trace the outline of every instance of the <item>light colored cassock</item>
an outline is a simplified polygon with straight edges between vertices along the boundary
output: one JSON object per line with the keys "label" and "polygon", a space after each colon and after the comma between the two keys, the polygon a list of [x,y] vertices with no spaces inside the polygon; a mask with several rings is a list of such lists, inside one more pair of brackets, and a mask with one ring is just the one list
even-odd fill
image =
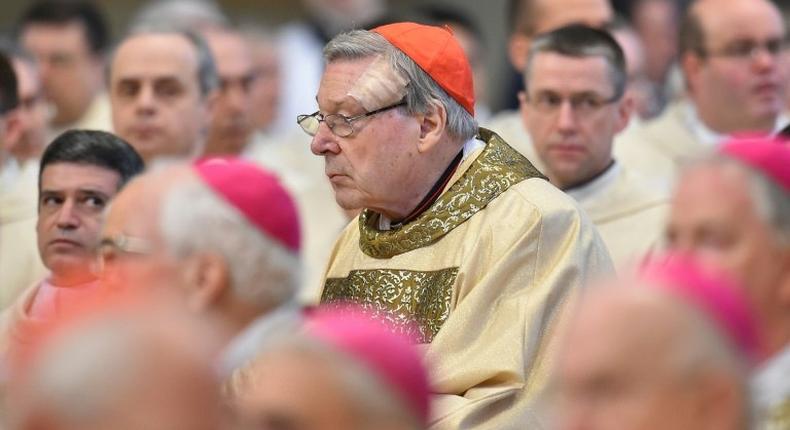
{"label": "light colored cassock", "polygon": [[617,268],[637,262],[659,244],[663,231],[669,207],[669,190],[657,187],[631,171],[625,166],[616,163],[603,174],[591,182],[580,187],[568,190],[567,193],[577,201],[590,217],[598,230]]}
{"label": "light colored cassock", "polygon": [[[640,141],[642,135],[635,133],[642,126],[630,125],[624,131],[615,137],[613,145],[613,156],[622,164],[630,170],[639,174],[647,181],[655,186],[664,187],[671,185],[677,172],[675,165],[667,156],[644,142]],[[546,171],[545,166],[537,155],[520,113],[516,111],[507,111],[497,114],[486,126],[497,133],[514,148],[527,158],[541,171]]]}
{"label": "light colored cassock", "polygon": [[303,302],[313,304],[317,302],[327,260],[334,244],[343,229],[350,220],[336,203],[331,185],[325,175],[323,158],[313,154],[310,149],[310,138],[300,130],[296,133],[274,137],[256,136],[244,156],[278,175],[286,188],[295,200],[299,213],[302,236],[301,254],[305,275],[300,297]]}
{"label": "light colored cassock", "polygon": [[529,429],[546,427],[545,397],[553,352],[557,346],[556,328],[569,302],[589,278],[612,270],[609,255],[592,225],[573,200],[549,184],[529,162],[489,130],[479,130],[485,145],[471,153],[460,165],[439,199],[413,222],[391,231],[376,230],[379,215],[366,210],[345,230],[331,256],[322,297],[324,303],[350,301],[389,311],[377,313],[400,330],[409,331],[420,339],[432,374],[434,394],[434,417],[430,429]]}
{"label": "light colored cassock", "polygon": [[752,382],[752,391],[759,424],[757,428],[761,430],[783,430],[790,429],[790,376],[790,344],[781,351],[771,358],[756,372]]}
{"label": "light colored cassock", "polygon": [[[659,117],[646,123],[632,133],[626,134],[623,139],[625,147],[647,144],[674,164],[676,171],[680,169],[687,161],[702,156],[715,150],[720,142],[726,139],[727,135],[720,135],[709,129],[701,122],[691,102],[687,99],[683,99],[670,104]],[[774,132],[781,130],[788,122],[788,117],[784,114],[777,117]]]}
{"label": "light colored cassock", "polygon": [[40,280],[46,275],[47,271],[40,259],[38,251],[36,230],[37,212],[37,198],[38,160],[31,160],[22,166],[21,172],[11,187],[0,190],[0,310],[8,307],[25,288]]}

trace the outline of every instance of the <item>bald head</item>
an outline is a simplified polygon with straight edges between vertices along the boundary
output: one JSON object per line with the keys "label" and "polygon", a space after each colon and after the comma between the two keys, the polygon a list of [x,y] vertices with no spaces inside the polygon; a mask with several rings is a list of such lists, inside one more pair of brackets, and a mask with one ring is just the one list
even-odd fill
{"label": "bald head", "polygon": [[22,378],[9,395],[13,408],[10,427],[16,430],[95,430],[112,428],[122,430],[144,429],[155,430],[215,430],[221,423],[219,391],[212,364],[218,346],[213,329],[190,318],[176,308],[164,306],[159,301],[131,310],[99,310],[97,315],[91,315],[69,323],[45,340],[34,354],[29,369],[15,378]]}
{"label": "bald head", "polygon": [[567,349],[559,361],[559,381],[562,398],[559,414],[564,428],[604,429],[609,428],[634,429],[743,429],[747,417],[745,379],[741,357],[713,324],[688,305],[656,288],[639,288],[624,283],[591,291],[568,328],[566,340]]}

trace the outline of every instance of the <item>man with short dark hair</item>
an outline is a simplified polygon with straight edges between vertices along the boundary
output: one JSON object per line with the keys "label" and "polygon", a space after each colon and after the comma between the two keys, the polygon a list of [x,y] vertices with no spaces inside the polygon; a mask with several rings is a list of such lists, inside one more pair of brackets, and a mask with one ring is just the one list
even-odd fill
{"label": "man with short dark hair", "polygon": [[116,133],[130,143],[147,162],[159,157],[182,158],[193,158],[202,154],[210,122],[211,106],[213,102],[218,81],[216,69],[210,50],[201,36],[188,31],[160,30],[139,30],[126,37],[118,46],[110,63],[109,80],[113,124]]}
{"label": "man with short dark hair", "polygon": [[89,1],[73,1],[41,0],[31,5],[22,16],[18,24],[17,35],[21,44],[36,57],[39,64],[46,97],[56,107],[52,123],[54,134],[70,128],[111,130],[109,105],[104,89],[103,73],[105,52],[110,44],[110,34],[102,13],[95,4]]}
{"label": "man with short dark hair", "polygon": [[544,172],[554,184],[575,199],[589,215],[601,234],[615,262],[619,265],[639,259],[659,242],[667,206],[668,192],[654,188],[640,175],[618,161],[612,154],[613,137],[627,126],[633,109],[633,100],[625,98],[627,75],[623,51],[607,32],[580,25],[571,25],[536,37],[532,42],[524,72],[525,91],[520,94],[521,110],[525,128],[529,131],[536,154],[545,167]]}
{"label": "man with short dark hair", "polygon": [[767,0],[698,0],[691,5],[681,23],[679,60],[686,84],[688,96],[668,107],[662,115],[628,138],[626,144],[643,147],[650,146],[671,160],[678,167],[684,160],[712,150],[729,136],[745,133],[774,134],[788,124],[788,118],[782,114],[784,107],[784,90],[787,78],[787,70],[783,63],[786,50],[786,29],[781,15],[775,4]]}
{"label": "man with short dark hair", "polygon": [[121,139],[109,133],[98,131],[71,130],[62,134],[52,142],[42,156],[39,173],[39,190],[38,219],[36,225],[39,255],[50,273],[47,277],[24,292],[12,307],[6,311],[6,319],[11,330],[6,335],[25,334],[15,328],[24,328],[27,322],[45,320],[57,314],[59,307],[67,302],[77,300],[98,285],[94,267],[95,254],[105,210],[111,200],[130,178],[143,170],[143,162],[134,149]]}
{"label": "man with short dark hair", "polygon": [[[513,0],[510,5],[512,31],[509,43],[510,64],[519,72],[523,72],[532,40],[538,35],[571,24],[585,24],[595,28],[602,28],[613,20],[613,13],[609,0]],[[526,157],[541,171],[547,170],[537,155],[529,134],[524,126],[519,111],[501,111],[488,122],[487,127],[498,133],[506,141]],[[625,165],[657,182],[664,182],[673,173],[671,163],[649,148],[637,148],[614,144],[615,155]]]}

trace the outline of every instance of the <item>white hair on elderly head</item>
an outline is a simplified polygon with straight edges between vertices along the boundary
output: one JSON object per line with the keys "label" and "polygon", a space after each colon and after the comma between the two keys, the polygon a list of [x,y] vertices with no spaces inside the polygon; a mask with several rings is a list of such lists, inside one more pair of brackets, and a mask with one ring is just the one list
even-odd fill
{"label": "white hair on elderly head", "polygon": [[322,341],[304,333],[290,334],[272,337],[262,346],[260,354],[250,363],[233,374],[226,388],[231,399],[242,396],[253,387],[269,383],[257,378],[256,370],[267,364],[266,358],[270,356],[290,355],[314,358],[315,362],[324,364],[341,387],[345,396],[351,403],[350,407],[356,413],[360,427],[352,430],[379,430],[385,422],[388,429],[419,430],[423,428],[420,420],[402,398],[394,392],[387,382],[353,357]]}
{"label": "white hair on elderly head", "polygon": [[219,254],[227,262],[231,276],[233,292],[240,298],[265,310],[272,309],[294,298],[300,285],[301,267],[299,256],[264,234],[250,223],[239,211],[217,195],[198,179],[174,185],[164,198],[160,221],[162,233],[170,253],[180,259],[199,252],[211,252]]}
{"label": "white hair on elderly head", "polygon": [[337,36],[328,43],[324,49],[324,59],[330,63],[343,60],[354,60],[370,58],[383,54],[392,68],[409,82],[406,88],[405,100],[407,104],[405,108],[410,114],[424,114],[430,112],[434,103],[443,105],[447,113],[447,130],[448,134],[463,141],[467,141],[475,136],[478,130],[478,124],[472,115],[468,112],[410,58],[379,34],[371,31],[363,30],[355,30]]}

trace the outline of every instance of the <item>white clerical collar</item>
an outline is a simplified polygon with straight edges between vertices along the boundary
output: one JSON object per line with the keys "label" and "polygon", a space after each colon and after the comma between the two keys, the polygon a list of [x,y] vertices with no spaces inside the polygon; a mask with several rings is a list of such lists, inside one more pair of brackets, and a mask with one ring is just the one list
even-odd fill
{"label": "white clerical collar", "polygon": [[[726,140],[730,136],[723,134],[717,133],[704,124],[699,116],[695,106],[690,102],[685,103],[684,117],[689,128],[697,141],[707,146],[714,147]],[[772,133],[774,134],[779,132],[790,123],[790,119],[784,111],[776,119]]]}
{"label": "white clerical collar", "polygon": [[566,193],[579,203],[598,194],[603,190],[615,183],[621,172],[621,166],[614,160],[611,165],[604,172],[594,179],[579,186],[565,190]]}
{"label": "white clerical collar", "polygon": [[[463,147],[463,151],[462,162],[468,158],[472,154],[477,150],[485,146],[485,142],[479,140],[475,137],[466,141]],[[390,219],[385,216],[380,214],[378,222],[378,229],[381,231],[387,231],[391,229],[392,224]]]}

